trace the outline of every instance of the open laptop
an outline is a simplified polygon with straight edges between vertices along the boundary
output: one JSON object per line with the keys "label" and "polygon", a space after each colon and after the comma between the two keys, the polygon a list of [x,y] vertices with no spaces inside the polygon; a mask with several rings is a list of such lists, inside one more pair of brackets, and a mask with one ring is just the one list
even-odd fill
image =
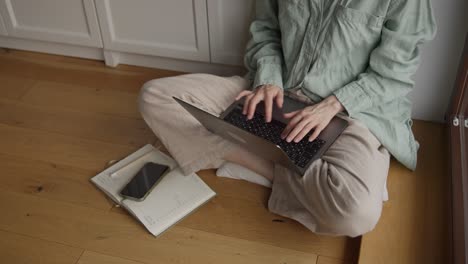
{"label": "open laptop", "polygon": [[311,131],[298,143],[288,142],[279,137],[289,121],[283,117],[283,113],[288,113],[305,107],[308,105],[285,95],[284,99],[283,108],[278,108],[274,103],[272,118],[270,124],[265,122],[263,102],[258,104],[254,116],[251,120],[247,120],[246,116],[242,114],[243,104],[244,100],[235,101],[218,117],[180,99],[172,97],[204,126],[208,130],[224,138],[241,145],[251,152],[256,154],[297,172],[302,176],[313,161],[321,157],[322,155],[338,137],[348,125],[348,122],[342,118],[334,117],[329,124],[319,135],[314,141],[308,142]]}

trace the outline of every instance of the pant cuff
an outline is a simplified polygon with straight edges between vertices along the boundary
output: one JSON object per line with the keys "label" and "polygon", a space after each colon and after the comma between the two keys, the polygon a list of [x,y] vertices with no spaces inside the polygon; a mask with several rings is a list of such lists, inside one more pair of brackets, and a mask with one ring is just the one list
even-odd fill
{"label": "pant cuff", "polygon": [[184,164],[179,164],[180,167],[185,176],[205,169],[216,168],[220,167],[224,161],[224,157],[234,148],[233,144],[229,142],[223,142],[222,146],[219,146],[217,150],[211,151],[205,153],[201,153],[193,160]]}

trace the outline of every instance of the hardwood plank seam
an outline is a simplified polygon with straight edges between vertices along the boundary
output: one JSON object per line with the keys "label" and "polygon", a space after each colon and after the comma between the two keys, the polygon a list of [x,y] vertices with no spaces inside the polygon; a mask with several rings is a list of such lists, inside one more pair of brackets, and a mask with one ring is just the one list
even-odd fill
{"label": "hardwood plank seam", "polygon": [[[95,251],[96,250],[86,250],[82,253],[84,254],[84,252],[90,252],[106,256],[113,257],[125,260],[131,261],[137,263],[146,264],[150,264],[152,263],[146,262],[144,262],[139,260],[135,260],[130,258],[118,256],[115,256]],[[80,258],[81,260],[81,255]]]}
{"label": "hardwood plank seam", "polygon": [[[52,109],[55,110],[59,110],[74,111],[77,113],[93,114],[106,115],[111,116],[109,117],[126,118],[136,120],[145,120],[140,116],[142,115],[135,116],[115,113],[103,112],[99,111],[95,112],[85,111],[81,111],[75,108],[67,107],[56,107]],[[20,102],[24,104],[28,105],[31,107],[35,107],[39,108],[44,106],[42,105],[29,103],[26,101],[21,100]],[[27,92],[26,94],[22,96],[22,98],[27,96]],[[135,108],[137,107],[137,103],[135,100]],[[32,91],[32,89],[31,88],[28,92],[28,93]]]}
{"label": "hardwood plank seam", "polygon": [[[0,119],[0,125],[2,125],[18,129],[22,129],[27,130],[36,131],[53,134],[62,136],[69,137],[76,139],[93,141],[101,143],[108,144],[125,147],[131,147],[135,148],[135,151],[144,146],[145,144],[138,146],[126,143],[120,143],[112,141],[106,141],[93,138],[84,137],[72,135],[55,131],[47,129],[37,128],[26,127],[15,125],[10,124],[3,122]],[[148,144],[153,144],[159,141],[156,137],[156,140],[149,140]]]}
{"label": "hardwood plank seam", "polygon": [[38,81],[34,79],[28,78],[29,79],[33,82],[24,92],[18,99],[14,100],[15,101],[18,103],[18,102],[22,100],[22,97],[23,99],[37,83]]}
{"label": "hardwood plank seam", "polygon": [[[2,152],[0,151],[1,154],[7,156],[18,159],[28,160],[36,162],[51,164],[57,165],[65,167],[69,167],[77,170],[90,171],[88,172],[94,171],[94,170],[86,168],[78,167],[71,165],[58,162],[54,162],[37,159],[29,157],[20,156],[8,153]],[[96,176],[94,175],[93,175],[89,177],[91,178],[92,176]]]}
{"label": "hardwood plank seam", "polygon": [[285,249],[292,252],[298,252],[313,255],[317,258],[318,258],[318,254],[317,253],[301,250],[285,247],[280,246],[262,242],[260,241],[254,240],[250,240],[242,238],[231,236],[229,236],[213,232],[209,232],[190,227],[183,226],[179,226],[179,228],[182,228],[191,230],[195,230],[199,232],[209,234],[213,234],[217,236],[234,239],[250,243],[253,243],[262,245],[270,247]]}
{"label": "hardwood plank seam", "polygon": [[83,249],[80,255],[75,262],[75,264],[78,264],[81,258],[84,254],[85,251],[87,251]]}
{"label": "hardwood plank seam", "polygon": [[[0,125],[10,126],[11,127],[19,129],[23,129],[39,131],[41,132],[54,134],[67,137],[71,137],[75,139],[84,140],[89,140],[101,143],[114,145],[117,146],[134,148],[134,152],[135,151],[144,146],[145,144],[140,145],[136,146],[131,144],[119,143],[109,141],[105,141],[96,139],[92,139],[85,137],[80,137],[54,131],[43,129],[31,128],[27,128],[19,126],[14,126],[0,121]],[[153,142],[158,142],[157,140],[152,142],[150,141],[146,144],[152,144],[153,146]],[[69,166],[71,165],[64,164],[60,164],[63,165]],[[7,154],[9,153],[0,152],[0,153]],[[85,168],[79,168],[82,169],[87,169]],[[42,161],[40,160],[35,160],[38,161]],[[80,167],[76,167],[74,168],[78,168]]]}
{"label": "hardwood plank seam", "polygon": [[317,262],[315,263],[320,264],[320,260],[321,256],[323,258],[327,258],[327,259],[339,261],[343,263],[344,264],[349,262],[346,262],[350,259],[345,259],[337,258],[333,256],[319,255],[317,257]]}
{"label": "hardwood plank seam", "polygon": [[33,236],[28,234],[21,233],[9,230],[4,229],[0,227],[0,231],[1,231],[29,238],[40,240],[45,242],[52,243],[59,245],[73,248],[78,249],[80,249],[84,251],[86,250],[85,248],[60,242],[52,240],[45,239],[40,237]]}
{"label": "hardwood plank seam", "polygon": [[[116,117],[116,115],[108,113],[102,112],[92,112],[80,111],[74,108],[66,108],[53,106],[39,105],[32,104],[24,101],[10,99],[8,98],[0,98],[0,101],[4,101],[8,103],[15,104],[15,106],[19,104],[22,105],[33,108],[43,109],[50,110],[65,110],[72,113],[81,114],[96,115],[106,117]],[[117,116],[118,118],[130,120],[140,120],[144,121],[142,117],[134,118],[136,117],[126,116]]]}
{"label": "hardwood plank seam", "polygon": [[[9,124],[5,124],[0,122],[0,126],[4,126],[16,129],[24,130],[34,132],[40,132],[54,135],[58,135],[64,137],[73,138],[71,139],[79,140],[90,141],[90,143],[98,143],[110,145],[115,145],[123,147],[128,147],[130,148],[132,146],[114,143],[104,142],[99,140],[93,139],[86,139],[74,136],[64,134],[57,132],[45,131],[40,129],[32,128],[27,128],[15,126]],[[137,147],[136,146],[135,151],[139,148]],[[0,152],[1,154],[5,152]],[[6,154],[8,154],[9,153],[5,153]],[[62,164],[65,165],[67,164]]]}
{"label": "hardwood plank seam", "polygon": [[[111,210],[114,206],[111,205],[109,209],[98,209],[100,208],[86,206],[82,204],[73,202],[50,198],[37,195],[30,193],[20,192],[16,191],[12,191],[8,189],[6,189],[1,186],[0,185],[0,190],[2,190],[12,192],[16,194],[26,195],[26,196],[34,198],[38,198],[50,201],[62,203],[85,208],[98,210],[104,212],[110,212]],[[90,183],[92,186],[91,182]]]}
{"label": "hardwood plank seam", "polygon": [[[95,114],[103,115],[107,115],[111,117],[118,118],[126,118],[136,120],[144,120],[140,115],[138,116],[134,116],[121,114],[104,112],[96,112],[84,111],[80,111],[74,108],[64,107],[57,107],[52,110],[58,110],[75,111],[76,113]],[[28,104],[29,106],[34,107],[42,107],[42,105],[30,104]],[[24,101],[20,101],[21,103],[26,104],[28,103]],[[136,102],[135,105],[136,107]]]}

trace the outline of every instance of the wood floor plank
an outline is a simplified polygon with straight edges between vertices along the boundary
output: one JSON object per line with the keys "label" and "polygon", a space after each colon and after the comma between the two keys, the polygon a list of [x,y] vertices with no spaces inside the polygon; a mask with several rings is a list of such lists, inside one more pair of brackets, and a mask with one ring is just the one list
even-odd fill
{"label": "wood floor plank", "polygon": [[[242,190],[236,188],[236,184],[231,180],[222,178],[218,179],[218,186],[211,185],[210,181],[206,181],[208,171],[206,171],[205,176],[201,178],[217,193],[216,197],[194,212],[188,217],[179,222],[179,225],[189,228],[247,240],[251,241],[255,241],[274,246],[306,252],[313,252],[317,254],[343,259],[356,259],[355,254],[359,247],[359,239],[352,239],[345,237],[338,237],[322,236],[314,234],[300,224],[290,219],[285,218],[269,212],[266,206],[266,199],[262,201],[259,200],[255,201],[239,198],[242,196]],[[246,192],[259,189],[253,184],[240,182]],[[238,190],[239,194],[235,196],[231,195],[225,196],[225,189],[230,189]],[[114,207],[111,212],[127,214],[122,208]],[[207,219],[211,219],[209,224],[207,224]],[[214,176],[214,170],[210,171]]]}
{"label": "wood floor plank", "polygon": [[339,259],[332,258],[321,256],[319,256],[317,262],[317,264],[347,264],[352,262],[347,262],[343,260]]}
{"label": "wood floor plank", "polygon": [[0,208],[5,214],[0,219],[0,229],[23,234],[46,240],[82,248],[103,254],[144,262],[171,263],[294,263],[315,263],[317,258],[315,254],[296,251],[245,240],[224,236],[177,226],[172,228],[156,239],[151,235],[140,225],[136,224],[131,217],[119,214],[103,212],[99,210],[38,198],[11,192],[5,191],[0,193]]}
{"label": "wood floor plank", "polygon": [[96,188],[91,184],[89,180],[95,173],[92,171],[75,168],[74,167],[16,157],[3,154],[0,154],[0,167],[2,172],[0,175],[1,184],[0,189],[27,194],[54,200],[73,203],[80,205],[107,211],[114,205],[106,199],[103,199],[104,195]]}
{"label": "wood floor plank", "polygon": [[97,172],[101,171],[108,161],[123,158],[137,149],[129,146],[119,145],[83,139],[47,132],[36,130],[20,128],[0,124],[0,153],[57,164],[68,165],[74,167],[90,170]]}
{"label": "wood floor plank", "polygon": [[137,93],[143,84],[147,81],[153,79],[171,76],[180,75],[181,72],[146,68],[133,66],[121,65],[115,68],[106,67],[102,61],[89,60],[85,59],[69,58],[61,56],[53,56],[45,54],[12,50],[6,53],[0,53],[0,72],[18,78],[27,78],[42,81],[56,82],[66,84],[72,84],[80,86],[126,92]]}
{"label": "wood floor plank", "polygon": [[363,237],[362,242],[359,263],[371,264],[390,263],[448,263],[448,217],[449,212],[448,205],[448,168],[447,161],[443,155],[447,152],[445,140],[445,125],[419,121],[414,123],[415,136],[420,143],[418,166],[415,172],[410,171],[397,162],[392,161],[390,172],[388,177],[389,201],[385,203],[381,219],[374,230]]}
{"label": "wood floor plank", "polygon": [[24,103],[0,99],[0,123],[18,127],[36,129],[44,131],[53,132],[65,135],[111,143],[129,145],[135,147],[139,147],[145,144],[155,142],[156,138],[153,132],[147,126],[143,120],[96,113],[91,113],[75,111],[48,106],[31,106]]}
{"label": "wood floor plank", "polygon": [[1,73],[0,76],[0,99],[7,99],[18,100],[34,85],[35,81],[31,79],[14,77],[9,76],[5,74]]}
{"label": "wood floor plank", "polygon": [[[34,52],[22,50],[11,49],[7,49],[6,48],[5,53],[1,54],[2,58],[9,58],[7,57],[13,58],[16,60],[27,60],[31,62],[46,63],[58,62],[62,60],[65,56],[58,55],[39,52]],[[96,60],[92,60],[97,62],[99,62]]]}
{"label": "wood floor plank", "polygon": [[80,258],[77,264],[142,264],[142,262],[139,262],[135,261],[107,255],[102,254],[86,250]]}
{"label": "wood floor plank", "polygon": [[17,264],[21,263],[28,264],[75,264],[84,250],[56,243],[30,237],[0,230],[0,259],[2,263],[6,263]]}
{"label": "wood floor plank", "polygon": [[138,110],[137,101],[138,95],[135,93],[130,93],[97,88],[90,88],[82,86],[70,85],[54,82],[48,82],[38,81],[22,98],[22,102],[36,106],[51,106],[91,113],[99,113],[134,118],[142,118]]}

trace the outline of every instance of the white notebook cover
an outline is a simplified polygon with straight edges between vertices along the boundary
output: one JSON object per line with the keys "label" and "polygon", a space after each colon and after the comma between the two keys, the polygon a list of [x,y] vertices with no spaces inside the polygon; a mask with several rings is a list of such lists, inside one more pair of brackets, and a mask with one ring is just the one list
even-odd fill
{"label": "white notebook cover", "polygon": [[[174,160],[155,148],[151,145],[146,145],[132,154],[108,168],[91,179],[94,184],[111,198],[115,202],[125,208],[141,222],[153,235],[157,236],[171,226],[216,195],[216,193],[212,190],[194,173],[188,176],[184,176]],[[143,166],[146,162],[153,162],[168,165],[171,169],[143,201],[135,201],[123,198],[118,194],[121,190]]]}

